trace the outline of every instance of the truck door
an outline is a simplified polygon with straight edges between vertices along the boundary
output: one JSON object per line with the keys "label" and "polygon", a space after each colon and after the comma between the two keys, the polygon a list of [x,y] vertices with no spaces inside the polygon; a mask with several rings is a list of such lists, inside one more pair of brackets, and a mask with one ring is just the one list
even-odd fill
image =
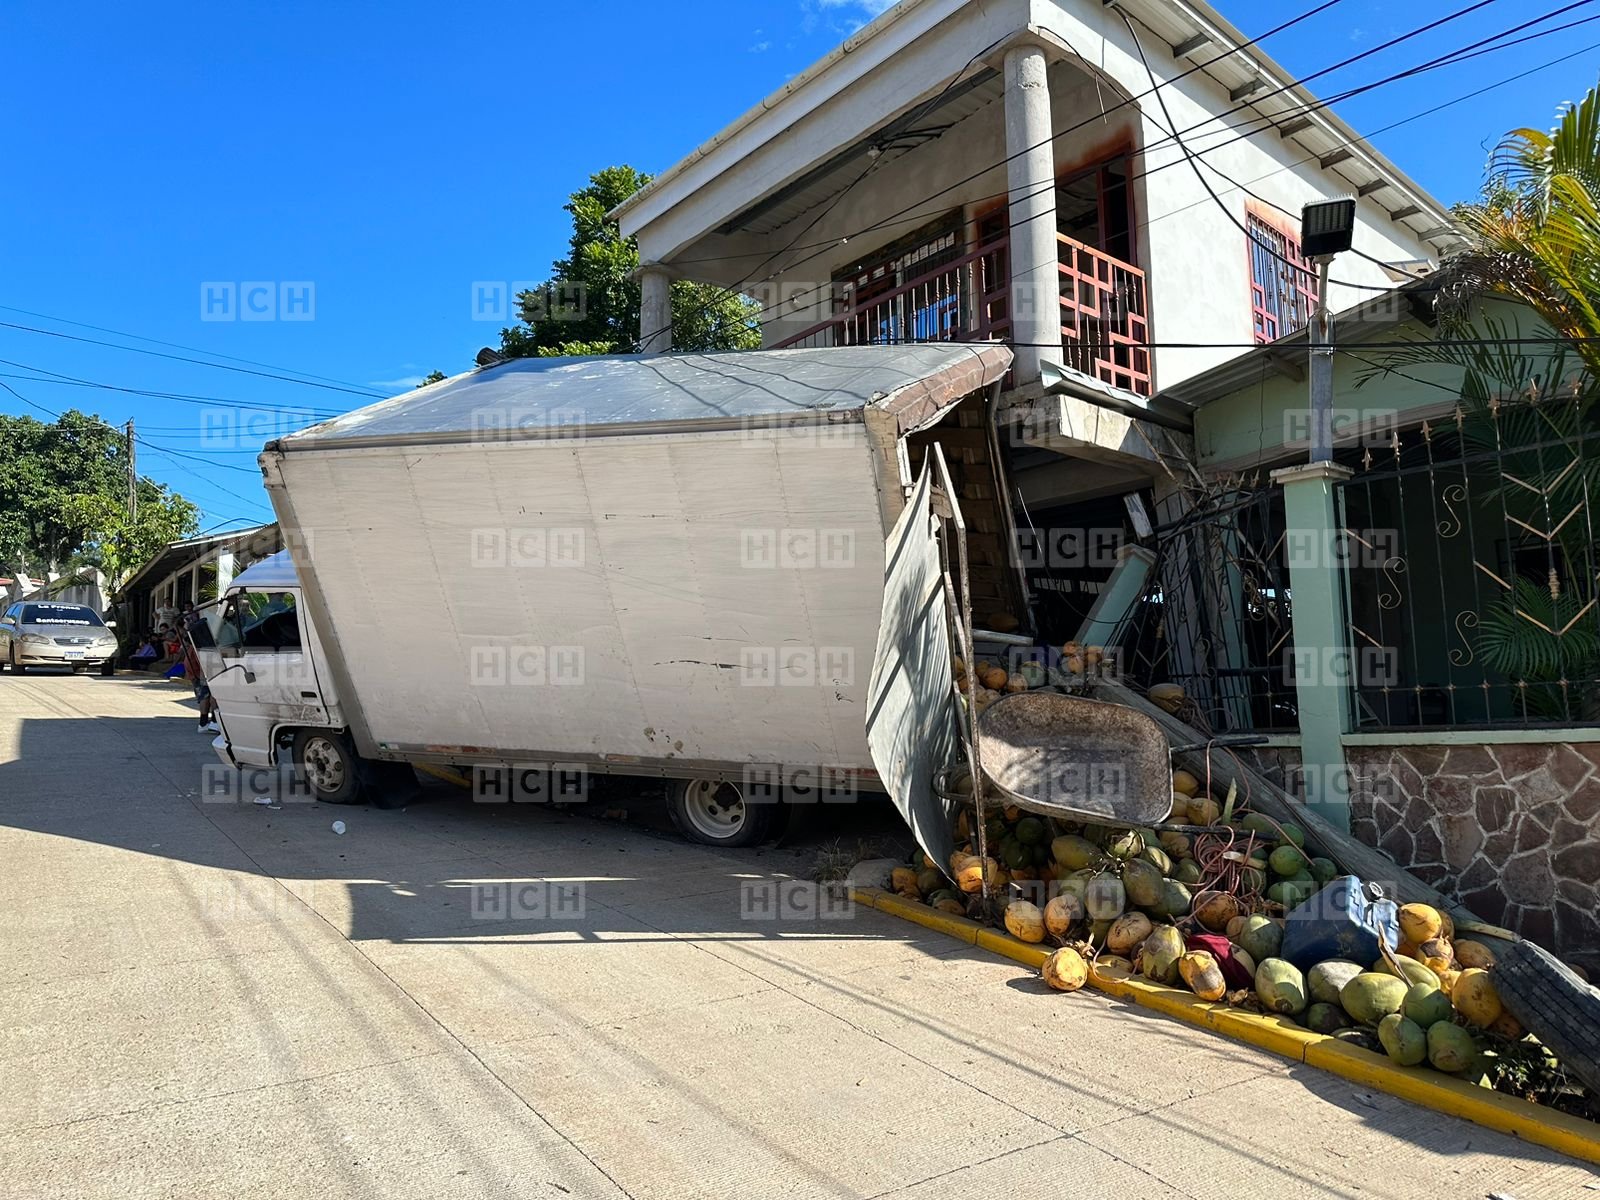
{"label": "truck door", "polygon": [[274,760],[274,732],[281,727],[327,726],[328,713],[318,682],[303,611],[294,591],[257,592],[237,591],[230,593],[206,622],[213,644],[198,651],[228,744],[236,763],[262,765]]}

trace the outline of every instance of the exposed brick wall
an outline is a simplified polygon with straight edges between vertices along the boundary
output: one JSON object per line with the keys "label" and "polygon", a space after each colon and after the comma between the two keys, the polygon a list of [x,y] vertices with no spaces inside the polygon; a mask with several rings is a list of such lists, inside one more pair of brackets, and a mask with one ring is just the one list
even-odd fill
{"label": "exposed brick wall", "polygon": [[1352,746],[1348,757],[1356,781],[1352,798],[1352,833],[1490,922],[1504,926],[1590,968],[1600,967],[1600,743],[1542,743],[1456,746]]}

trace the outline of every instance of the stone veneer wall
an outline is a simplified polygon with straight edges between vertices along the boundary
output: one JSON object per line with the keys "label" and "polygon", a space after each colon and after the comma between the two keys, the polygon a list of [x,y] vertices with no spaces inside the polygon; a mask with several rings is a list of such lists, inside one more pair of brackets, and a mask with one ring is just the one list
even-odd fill
{"label": "stone veneer wall", "polygon": [[1588,968],[1600,968],[1600,743],[1515,743],[1490,745],[1351,746],[1346,753],[1353,773],[1352,832],[1487,921],[1507,927]]}

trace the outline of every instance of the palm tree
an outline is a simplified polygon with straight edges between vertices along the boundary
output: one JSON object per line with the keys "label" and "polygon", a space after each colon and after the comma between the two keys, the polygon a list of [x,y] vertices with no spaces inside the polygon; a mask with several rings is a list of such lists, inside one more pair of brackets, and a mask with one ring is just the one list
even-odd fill
{"label": "palm tree", "polygon": [[[1392,371],[1400,363],[1442,363],[1462,368],[1463,380],[1457,424],[1464,450],[1488,451],[1500,465],[1503,479],[1487,482],[1479,495],[1527,518],[1516,522],[1547,547],[1548,570],[1539,581],[1513,573],[1502,581],[1505,594],[1478,614],[1479,644],[1488,665],[1521,685],[1525,714],[1552,719],[1600,719],[1600,578],[1594,577],[1599,551],[1589,519],[1561,521],[1563,512],[1600,513],[1600,456],[1595,455],[1595,433],[1600,430],[1600,87],[1562,109],[1553,130],[1517,129],[1506,135],[1492,156],[1482,197],[1453,211],[1471,246],[1443,262],[1439,275],[1438,338],[1397,351],[1367,377]],[[1560,339],[1548,349],[1514,344],[1526,333]],[[1509,317],[1484,311],[1485,297],[1513,302]],[[1534,318],[1537,330],[1524,330],[1519,311]]]}

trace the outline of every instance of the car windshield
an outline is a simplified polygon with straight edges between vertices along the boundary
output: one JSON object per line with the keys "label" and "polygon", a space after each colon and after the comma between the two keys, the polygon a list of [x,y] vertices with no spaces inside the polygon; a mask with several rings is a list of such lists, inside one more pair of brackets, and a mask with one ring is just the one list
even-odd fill
{"label": "car windshield", "polygon": [[90,627],[103,627],[103,621],[92,609],[85,606],[43,603],[24,604],[19,620],[21,624]]}

